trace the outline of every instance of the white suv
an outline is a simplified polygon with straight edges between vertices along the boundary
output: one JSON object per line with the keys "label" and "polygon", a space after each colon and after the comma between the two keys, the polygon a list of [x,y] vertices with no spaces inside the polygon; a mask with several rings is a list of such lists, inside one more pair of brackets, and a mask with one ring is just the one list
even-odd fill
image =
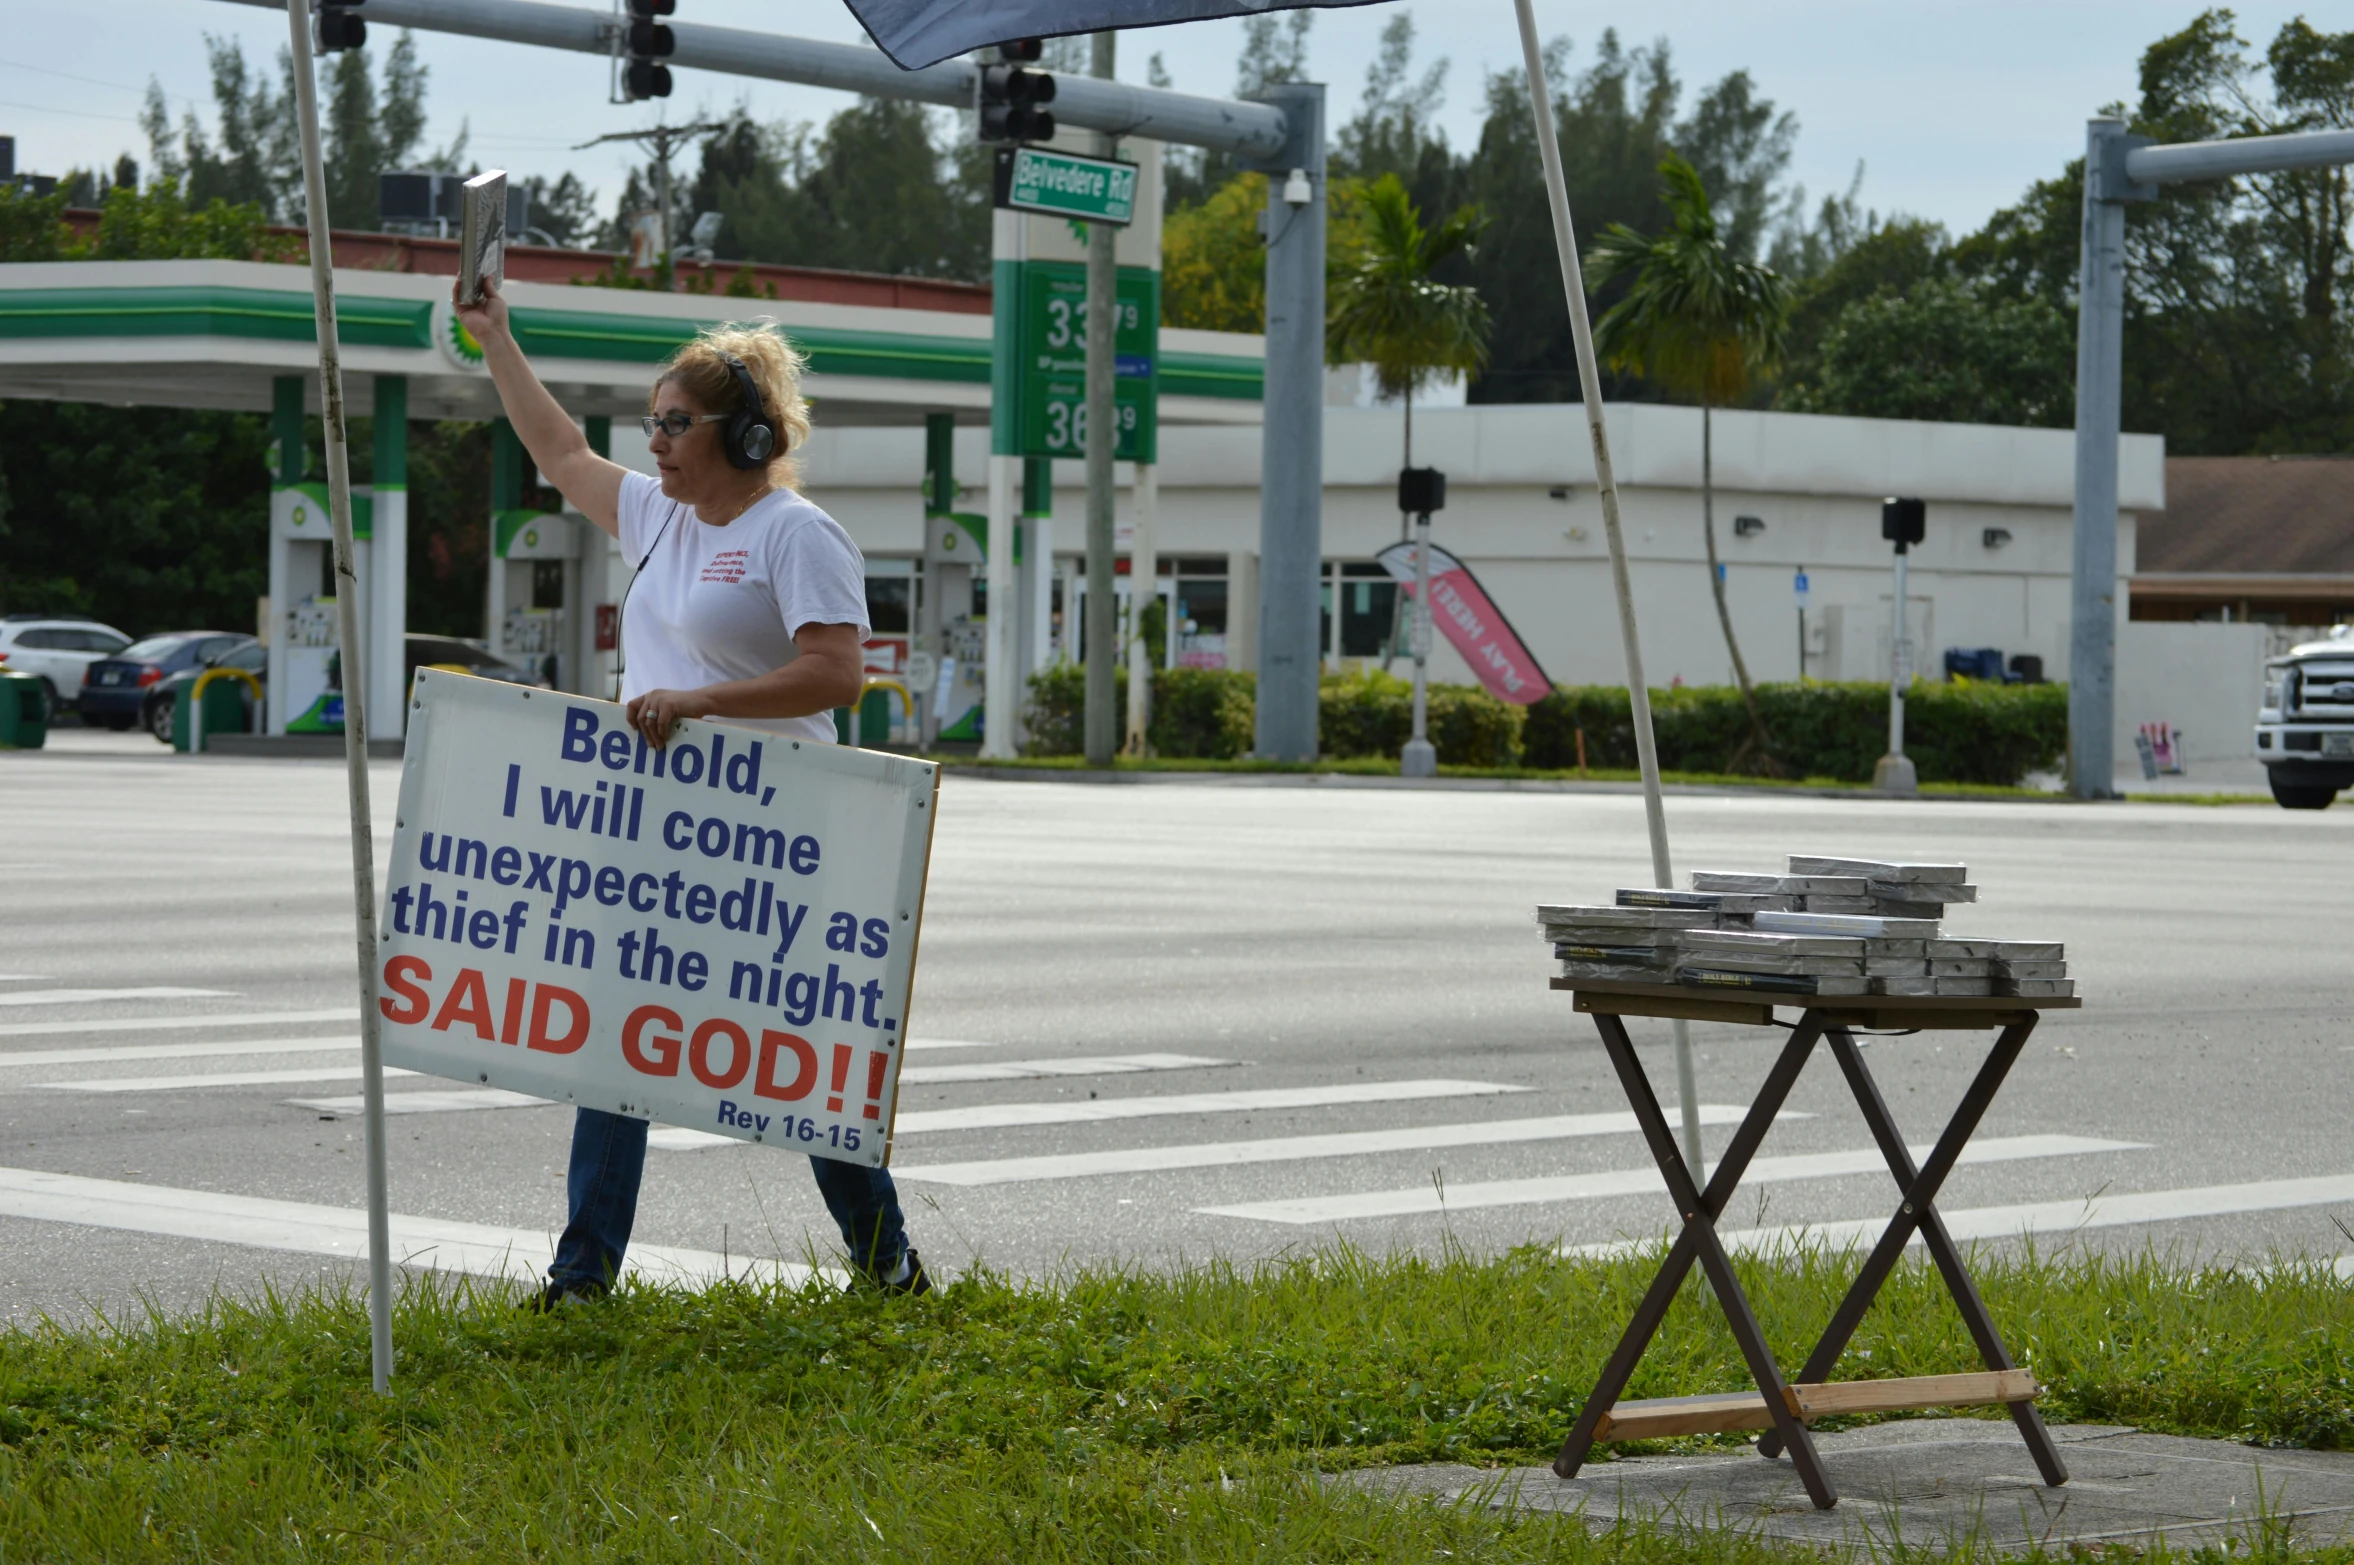
{"label": "white suv", "polygon": [[2263,700],[2255,731],[2257,758],[2267,767],[2272,793],[2282,806],[2293,809],[2326,809],[2341,789],[2354,785],[2354,626],[2334,626],[2327,640],[2298,644],[2285,655],[2267,660]]}
{"label": "white suv", "polygon": [[123,650],[133,639],[111,627],[85,617],[30,614],[0,616],[0,669],[42,677],[52,713],[72,708],[89,665]]}

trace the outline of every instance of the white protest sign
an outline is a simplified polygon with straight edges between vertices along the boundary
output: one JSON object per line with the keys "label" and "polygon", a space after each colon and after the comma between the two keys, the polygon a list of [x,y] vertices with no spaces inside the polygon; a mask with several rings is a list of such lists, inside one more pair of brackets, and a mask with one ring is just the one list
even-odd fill
{"label": "white protest sign", "polygon": [[718,723],[684,722],[660,752],[642,742],[615,703],[424,670],[416,680],[382,928],[383,1055],[388,1064],[872,1166],[886,1162],[920,925],[939,769],[932,764]]}

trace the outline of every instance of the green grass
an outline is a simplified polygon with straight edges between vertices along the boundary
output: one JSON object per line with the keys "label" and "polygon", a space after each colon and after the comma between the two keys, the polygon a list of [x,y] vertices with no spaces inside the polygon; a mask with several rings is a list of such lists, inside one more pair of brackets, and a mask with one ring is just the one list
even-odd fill
{"label": "green grass", "polygon": [[[197,1317],[0,1334],[0,1560],[306,1559],[1391,1560],[1749,1561],[1782,1552],[1726,1536],[1701,1541],[1373,1497],[1317,1484],[1316,1473],[1392,1461],[1547,1461],[1652,1268],[1652,1259],[1566,1260],[1533,1248],[1492,1260],[1309,1254],[1248,1271],[1214,1264],[1168,1273],[1079,1273],[1047,1285],[978,1276],[922,1301],[722,1286],[697,1294],[638,1290],[546,1318],[519,1314],[505,1290],[412,1284],[399,1305],[394,1393],[370,1394],[365,1311],[349,1296],[217,1302]],[[2049,1417],[2331,1449],[2354,1442],[2354,1289],[2323,1268],[2295,1263],[2264,1274],[2170,1268],[2159,1259],[2038,1258],[1988,1259],[1979,1274],[1991,1309],[2049,1390]],[[1977,1367],[1934,1274],[1912,1266],[1892,1280],[1842,1371],[1852,1378]],[[1803,1254],[1745,1267],[1766,1332],[1793,1364],[1851,1273],[1854,1258]],[[1739,1387],[1740,1362],[1719,1319],[1687,1292],[1643,1366],[1634,1396]]]}
{"label": "green grass", "polygon": [[2277,803],[2269,793],[2219,792],[2188,793],[2127,793],[2127,802],[2214,807],[2256,805],[2273,806]]}
{"label": "green grass", "polygon": [[[1115,772],[1399,776],[1399,762],[1387,757],[1326,758],[1311,762],[1116,757],[1109,769]],[[1585,769],[1493,768],[1441,765],[1437,770],[1440,777],[1514,781],[1639,783],[1638,771],[1600,768]],[[1870,791],[1866,783],[1826,777],[1773,779],[1741,774],[1666,772],[1661,775],[1666,785],[1751,788]],[[969,755],[935,755],[926,757],[949,767],[1016,768],[1052,772],[1102,771],[1076,756],[1043,756],[985,760]],[[1923,795],[2064,801],[2065,796],[2044,790],[1993,784],[1927,782],[1919,787]]]}

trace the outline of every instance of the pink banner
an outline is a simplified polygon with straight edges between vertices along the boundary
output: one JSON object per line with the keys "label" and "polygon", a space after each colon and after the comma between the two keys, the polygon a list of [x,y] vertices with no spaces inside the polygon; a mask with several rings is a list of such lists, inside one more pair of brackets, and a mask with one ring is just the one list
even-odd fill
{"label": "pink banner", "polygon": [[[1499,608],[1495,606],[1471,571],[1459,560],[1434,544],[1430,549],[1432,620],[1467,662],[1488,691],[1503,701],[1526,705],[1535,703],[1550,691],[1551,683]],[[1412,600],[1416,583],[1415,546],[1403,541],[1382,550],[1376,557]]]}

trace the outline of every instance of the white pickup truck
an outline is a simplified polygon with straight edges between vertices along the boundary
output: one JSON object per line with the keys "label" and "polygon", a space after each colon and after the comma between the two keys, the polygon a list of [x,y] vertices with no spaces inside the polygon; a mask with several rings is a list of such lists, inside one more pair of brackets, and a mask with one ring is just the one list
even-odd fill
{"label": "white pickup truck", "polygon": [[2286,809],[2326,809],[2342,789],[2354,785],[2354,625],[2334,626],[2327,640],[2298,644],[2285,655],[2267,660],[2262,705],[2255,730],[2256,756],[2266,766],[2273,796]]}

